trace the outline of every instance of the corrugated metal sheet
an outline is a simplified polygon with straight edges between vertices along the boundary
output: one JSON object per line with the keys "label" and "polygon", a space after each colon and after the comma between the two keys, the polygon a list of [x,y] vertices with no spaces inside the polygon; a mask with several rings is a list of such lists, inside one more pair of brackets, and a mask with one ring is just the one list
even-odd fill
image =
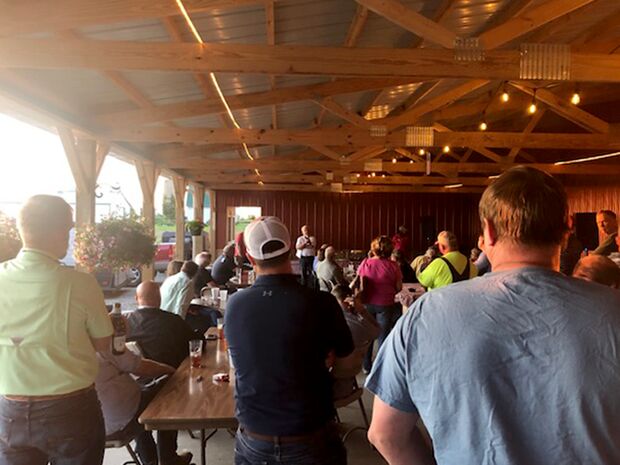
{"label": "corrugated metal sheet", "polygon": [[308,224],[319,243],[331,243],[338,249],[367,249],[372,239],[380,234],[394,235],[399,225],[405,225],[409,230],[414,251],[422,251],[428,246],[422,236],[421,224],[424,217],[429,217],[435,234],[444,229],[452,230],[459,237],[464,250],[473,247],[476,243],[480,228],[477,210],[479,196],[468,194],[415,194],[411,193],[393,194],[384,193],[370,194],[350,194],[303,192],[268,192],[216,191],[217,217],[217,248],[222,248],[226,241],[226,207],[243,206],[260,206],[264,215],[278,216],[288,227],[292,236],[296,237],[302,225]]}

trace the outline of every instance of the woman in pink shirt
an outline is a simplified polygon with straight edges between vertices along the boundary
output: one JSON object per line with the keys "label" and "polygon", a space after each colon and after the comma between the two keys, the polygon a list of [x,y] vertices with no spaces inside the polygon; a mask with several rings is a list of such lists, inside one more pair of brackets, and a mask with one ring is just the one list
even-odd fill
{"label": "woman in pink shirt", "polygon": [[[374,315],[381,328],[381,332],[377,340],[379,348],[402,313],[400,304],[395,304],[395,295],[402,289],[402,276],[399,265],[390,259],[393,249],[392,241],[386,236],[379,236],[371,242],[372,257],[364,260],[358,268],[358,274],[362,283],[362,301],[370,313]],[[371,368],[373,347],[372,343],[365,357],[363,367],[365,372],[369,372]]]}

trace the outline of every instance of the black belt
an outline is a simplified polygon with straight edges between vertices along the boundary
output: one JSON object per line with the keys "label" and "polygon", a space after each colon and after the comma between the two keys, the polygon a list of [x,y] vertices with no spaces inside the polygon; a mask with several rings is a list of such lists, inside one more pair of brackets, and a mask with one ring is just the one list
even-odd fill
{"label": "black belt", "polygon": [[239,428],[242,433],[256,439],[276,444],[297,443],[309,441],[316,439],[331,430],[335,426],[331,421],[319,429],[307,434],[299,435],[288,435],[284,436],[270,435],[266,435],[250,431],[241,424]]}

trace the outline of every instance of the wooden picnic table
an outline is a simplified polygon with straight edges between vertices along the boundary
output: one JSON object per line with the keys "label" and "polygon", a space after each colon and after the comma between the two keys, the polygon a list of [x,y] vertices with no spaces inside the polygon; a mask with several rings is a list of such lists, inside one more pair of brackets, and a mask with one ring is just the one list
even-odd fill
{"label": "wooden picnic table", "polygon": [[[215,382],[211,380],[215,373],[227,373],[231,371],[225,341],[219,339],[206,341],[206,351],[203,355],[201,368],[192,368],[189,355],[183,362],[140,416],[139,421],[148,430],[201,430],[201,464],[206,465],[206,442],[219,428],[234,429],[238,426],[235,416],[234,383],[234,373],[230,372],[230,382]],[[217,328],[210,328],[207,334],[217,334]],[[215,429],[207,436],[206,429]]]}

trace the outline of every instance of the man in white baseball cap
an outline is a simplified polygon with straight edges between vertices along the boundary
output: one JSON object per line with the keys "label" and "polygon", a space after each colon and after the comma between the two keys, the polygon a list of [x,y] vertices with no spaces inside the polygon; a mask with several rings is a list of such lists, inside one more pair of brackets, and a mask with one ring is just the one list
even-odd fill
{"label": "man in white baseball cap", "polygon": [[351,335],[336,299],[330,294],[311,290],[299,284],[292,272],[290,260],[291,241],[289,231],[277,217],[260,217],[245,227],[244,238],[249,258],[256,271],[257,279],[251,287],[231,296],[227,305],[224,330],[236,372],[236,403],[239,426],[236,439],[235,465],[241,465],[277,461],[293,454],[301,461],[317,464],[346,464],[346,451],[339,437],[334,423],[335,411],[332,399],[331,379],[325,362],[329,354],[344,358],[354,350]]}

